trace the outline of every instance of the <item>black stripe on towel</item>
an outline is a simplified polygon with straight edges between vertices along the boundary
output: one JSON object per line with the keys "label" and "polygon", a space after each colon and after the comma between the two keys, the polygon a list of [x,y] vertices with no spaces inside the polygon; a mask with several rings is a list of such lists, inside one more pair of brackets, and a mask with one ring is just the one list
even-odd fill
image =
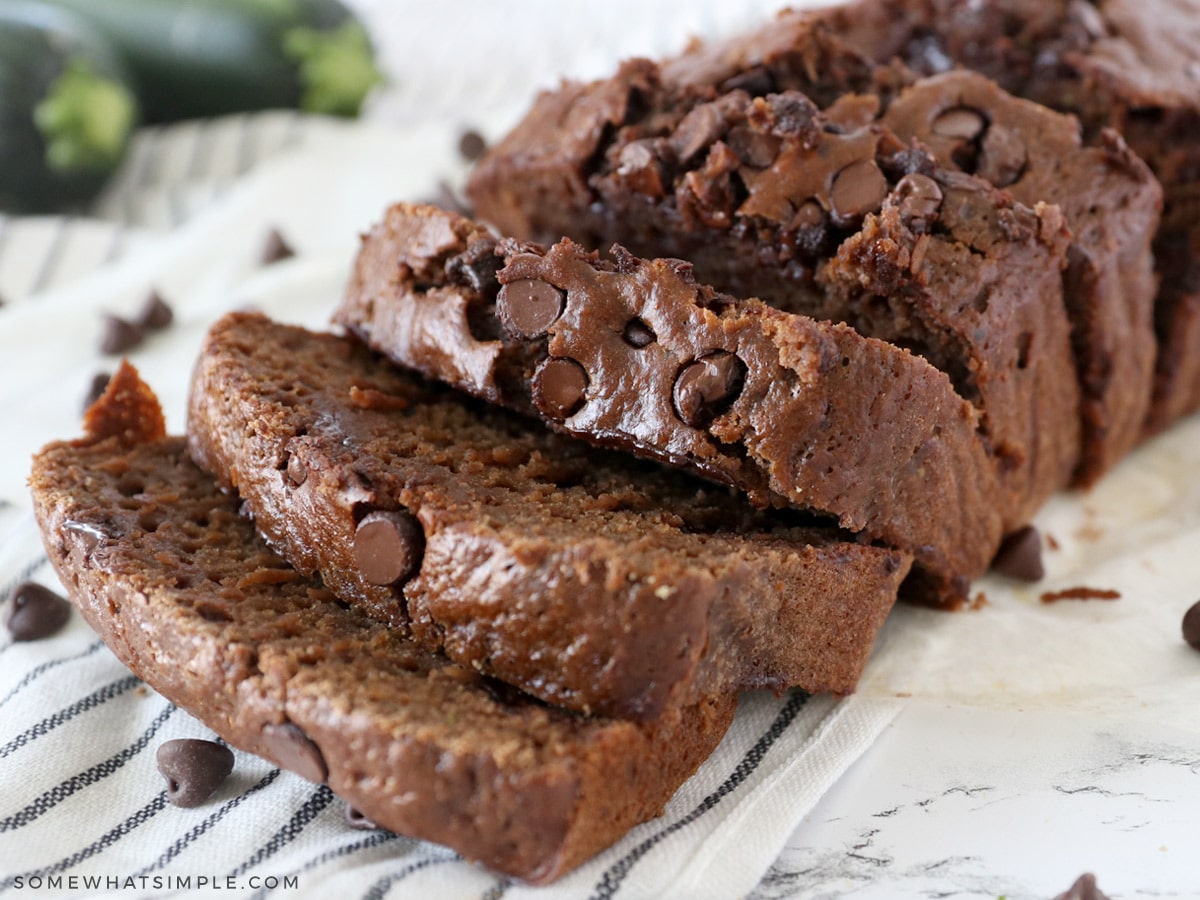
{"label": "black stripe on towel", "polygon": [[362,900],[382,900],[390,890],[393,885],[404,880],[417,872],[435,865],[451,862],[461,861],[462,857],[455,853],[450,855],[438,856],[430,855],[411,863],[391,874],[384,876],[373,884],[363,896]]}
{"label": "black stripe on towel", "polygon": [[718,788],[707,796],[688,814],[656,832],[631,850],[607,870],[598,882],[590,900],[608,900],[616,894],[624,880],[637,862],[655,846],[667,837],[690,824],[718,805],[722,799],[743,783],[758,767],[771,747],[793,722],[809,698],[808,694],[797,691],[792,694],[773,722],[747,752],[734,770]]}
{"label": "black stripe on towel", "polygon": [[[413,840],[388,831],[380,830],[362,839],[326,851],[308,862],[303,866],[278,877],[281,885],[286,884],[288,879],[310,871],[334,860],[396,840]],[[274,891],[264,887],[252,894],[250,900],[262,900]]]}
{"label": "black stripe on towel", "polygon": [[22,690],[46,672],[61,665],[85,658],[95,653],[104,646],[103,641],[96,641],[81,652],[75,655],[47,661],[37,666],[25,674],[22,678],[0,701],[1,708]]}
{"label": "black stripe on towel", "polygon": [[91,694],[60,710],[21,733],[0,748],[0,760],[81,714],[99,706],[141,684],[140,679],[133,675],[129,675],[98,689]]}
{"label": "black stripe on towel", "polygon": [[335,794],[325,785],[320,785],[293,815],[289,822],[273,835],[268,842],[258,849],[252,857],[228,873],[232,877],[236,877],[253,868],[277,852],[297,837],[312,820],[333,801]]}

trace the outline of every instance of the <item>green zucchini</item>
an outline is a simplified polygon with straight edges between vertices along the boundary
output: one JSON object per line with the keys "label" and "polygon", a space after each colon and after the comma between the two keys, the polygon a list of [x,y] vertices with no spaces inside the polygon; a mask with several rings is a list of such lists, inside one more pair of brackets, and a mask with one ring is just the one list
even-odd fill
{"label": "green zucchini", "polygon": [[367,94],[381,79],[365,28],[338,0],[45,0],[82,16],[103,33],[122,55],[136,78],[146,122],[164,122],[270,108],[298,108],[313,112],[356,117]]}
{"label": "green zucchini", "polygon": [[38,3],[8,0],[0,4],[0,211],[11,213],[55,212],[81,207],[96,196],[123,158],[139,112],[131,83],[113,49],[76,17]]}

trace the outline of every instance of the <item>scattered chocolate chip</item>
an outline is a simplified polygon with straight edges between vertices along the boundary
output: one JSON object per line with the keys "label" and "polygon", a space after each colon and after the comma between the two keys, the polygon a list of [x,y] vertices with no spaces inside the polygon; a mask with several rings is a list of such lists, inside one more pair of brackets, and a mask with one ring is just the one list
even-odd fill
{"label": "scattered chocolate chip", "polygon": [[360,830],[375,830],[380,827],[372,820],[355,807],[346,802],[343,813],[346,825],[353,829]]}
{"label": "scattered chocolate chip", "polygon": [[1067,891],[1056,896],[1053,900],[1110,900],[1098,888],[1095,876],[1090,873],[1085,873],[1079,877]]}
{"label": "scattered chocolate chip", "polygon": [[328,775],[328,769],[321,752],[317,746],[299,726],[290,722],[279,724],[268,724],[263,726],[262,733],[263,741],[270,755],[280,766],[289,770],[314,783],[324,783]]}
{"label": "scattered chocolate chip", "polygon": [[537,279],[521,279],[502,286],[496,300],[497,313],[504,326],[516,336],[526,340],[542,336],[562,313],[566,301],[563,292],[547,282]]}
{"label": "scattered chocolate chip", "polygon": [[1015,183],[1024,172],[1027,164],[1027,152],[1026,147],[1020,136],[1013,130],[995,125],[988,129],[981,144],[980,157],[977,164],[976,174],[998,187],[1006,187]]}
{"label": "scattered chocolate chip", "polygon": [[676,411],[681,420],[692,427],[701,428],[706,426],[732,404],[741,392],[744,383],[745,365],[735,354],[718,350],[699,358],[682,369],[676,379],[673,391],[673,398]]}
{"label": "scattered chocolate chip", "polygon": [[462,133],[459,139],[458,148],[460,154],[467,162],[474,162],[483,156],[487,149],[487,143],[484,137],[477,131],[473,129],[468,129]]}
{"label": "scattered chocolate chip", "polygon": [[833,212],[843,220],[850,220],[879,209],[888,192],[888,181],[872,157],[855,161],[844,168],[835,176],[830,195],[830,201]]}
{"label": "scattered chocolate chip", "polygon": [[1193,648],[1200,650],[1200,601],[1196,601],[1185,613],[1182,622],[1182,632],[1184,640]]}
{"label": "scattered chocolate chip", "polygon": [[102,353],[109,355],[120,355],[138,346],[144,338],[144,333],[138,326],[119,316],[111,314],[103,314],[103,332],[99,346]]}
{"label": "scattered chocolate chip", "polygon": [[936,117],[931,126],[933,133],[943,137],[952,138],[968,141],[972,140],[979,136],[986,126],[986,121],[978,111],[967,107],[954,107],[943,112]]}
{"label": "scattered chocolate chip", "polygon": [[424,550],[424,534],[420,524],[412,514],[404,510],[379,510],[366,515],[356,528],[354,540],[354,556],[357,567],[368,583],[381,586],[407,582],[415,575],[420,566]]}
{"label": "scattered chocolate chip", "polygon": [[902,177],[895,187],[894,195],[902,215],[916,219],[927,219],[936,214],[942,202],[943,194],[939,185],[930,177],[917,173],[911,173]]}
{"label": "scattered chocolate chip", "polygon": [[268,265],[295,256],[295,251],[277,228],[272,228],[264,242],[260,257],[261,264]]}
{"label": "scattered chocolate chip", "polygon": [[1016,579],[1033,582],[1042,579],[1045,575],[1042,559],[1041,536],[1035,527],[1027,525],[1008,535],[1004,540],[992,563],[992,569],[1000,574]]}
{"label": "scattered chocolate chip", "polygon": [[286,474],[289,481],[294,487],[298,487],[304,484],[307,478],[307,468],[303,460],[297,454],[293,453],[289,455],[286,467]]}
{"label": "scattered chocolate chip", "polygon": [[172,309],[164,300],[157,290],[151,290],[144,302],[135,320],[136,324],[141,328],[147,330],[160,330],[166,328],[172,323],[174,316]]}
{"label": "scattered chocolate chip", "polygon": [[232,771],[234,766],[234,755],[229,748],[213,741],[197,739],[173,739],[159,746],[156,756],[158,770],[167,779],[167,799],[174,805],[182,807],[195,807],[200,805],[216,791]]}
{"label": "scattered chocolate chip", "polygon": [[14,641],[30,641],[44,639],[57,633],[69,620],[71,606],[65,598],[37,583],[25,582],[14,588],[9,597],[10,606],[5,619],[5,624]]}
{"label": "scattered chocolate chip", "polygon": [[641,349],[654,342],[657,338],[654,332],[641,318],[633,318],[626,325],[623,331],[623,338],[626,343],[635,348]]}
{"label": "scattered chocolate chip", "polygon": [[584,404],[588,378],[582,366],[572,359],[551,357],[543,361],[535,372],[532,384],[533,400],[540,411],[554,418],[564,419],[574,414]]}
{"label": "scattered chocolate chip", "polygon": [[84,398],[83,407],[85,413],[103,394],[111,378],[111,374],[104,372],[97,372],[93,377]]}

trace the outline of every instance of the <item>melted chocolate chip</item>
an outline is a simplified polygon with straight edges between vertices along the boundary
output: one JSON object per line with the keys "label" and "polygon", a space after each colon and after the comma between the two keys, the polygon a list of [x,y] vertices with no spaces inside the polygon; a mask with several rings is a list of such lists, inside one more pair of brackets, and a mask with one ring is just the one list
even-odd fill
{"label": "melted chocolate chip", "polygon": [[103,394],[106,389],[111,378],[111,374],[104,372],[97,372],[93,377],[84,398],[83,407],[85,413]]}
{"label": "melted chocolate chip", "polygon": [[290,722],[279,724],[268,724],[263,726],[262,733],[263,742],[272,758],[281,766],[314,783],[324,783],[328,775],[328,769],[321,752],[317,746],[298,725]]}
{"label": "melted chocolate chip", "polygon": [[673,399],[677,414],[684,423],[697,428],[705,427],[719,415],[730,407],[740,394],[743,387],[746,367],[738,357],[726,351],[714,351],[696,360],[682,369],[676,379],[673,391]]}
{"label": "melted chocolate chip", "polygon": [[483,156],[487,149],[487,142],[479,132],[469,128],[460,135],[458,146],[459,153],[467,162],[474,162]]}
{"label": "melted chocolate chip", "polygon": [[444,267],[447,278],[454,284],[469,288],[486,301],[493,299],[499,286],[495,276],[503,262],[495,255],[495,241],[487,238],[479,238],[474,241],[462,252],[448,259]]}
{"label": "melted chocolate chip", "polygon": [[796,211],[789,226],[794,229],[803,228],[812,228],[820,226],[823,222],[825,217],[825,212],[816,200],[809,199],[803,202]]}
{"label": "melted chocolate chip", "polygon": [[357,527],[354,539],[354,555],[357,567],[368,583],[382,586],[408,582],[419,569],[424,550],[424,533],[419,523],[410,512],[402,511],[375,511],[364,517]]}
{"label": "melted chocolate chip", "polygon": [[943,194],[939,185],[930,177],[917,173],[911,173],[900,179],[895,188],[895,197],[903,216],[918,219],[927,219],[936,214],[942,202]]}
{"label": "melted chocolate chip", "polygon": [[744,164],[758,168],[766,168],[774,162],[781,146],[781,140],[777,137],[747,126],[739,126],[731,130],[726,142]]}
{"label": "melted chocolate chip", "polygon": [[551,357],[543,361],[535,372],[532,384],[533,399],[538,409],[553,418],[564,419],[572,415],[583,405],[589,378],[582,366],[572,359]]}
{"label": "melted chocolate chip", "polygon": [[834,213],[843,220],[850,220],[879,209],[888,192],[888,181],[873,158],[859,159],[845,167],[835,176],[830,196],[830,202]]}
{"label": "melted chocolate chip", "polygon": [[232,771],[234,766],[234,755],[230,749],[213,741],[194,739],[175,739],[163,743],[157,750],[156,759],[158,770],[167,779],[167,799],[174,805],[182,807],[197,807],[211,797]]}
{"label": "melted chocolate chip", "polygon": [[9,601],[10,605],[4,622],[14,641],[30,641],[44,639],[57,633],[69,620],[71,606],[65,598],[37,583],[25,582],[13,589]]}
{"label": "melted chocolate chip", "polygon": [[380,827],[372,820],[355,807],[346,802],[343,812],[344,821],[348,827],[358,830],[375,830]]}
{"label": "melted chocolate chip", "polygon": [[298,487],[305,483],[308,474],[306,465],[302,459],[297,455],[293,453],[289,455],[286,467],[286,474],[289,481],[293,486]]}
{"label": "melted chocolate chip", "polygon": [[981,144],[980,157],[977,164],[976,174],[998,187],[1004,187],[1014,184],[1024,172],[1027,162],[1027,150],[1023,141],[1015,131],[998,126],[992,126],[987,132]]}
{"label": "melted chocolate chip", "polygon": [[295,256],[295,252],[278,229],[272,228],[264,242],[260,257],[261,264],[268,265]]}
{"label": "melted chocolate chip", "polygon": [[623,338],[626,343],[635,348],[641,349],[654,342],[657,338],[654,332],[641,318],[634,318],[627,323],[623,331]]}
{"label": "melted chocolate chip", "polygon": [[497,313],[504,326],[516,336],[525,339],[532,339],[544,335],[548,328],[561,316],[565,303],[564,293],[547,282],[537,279],[521,279],[502,286],[497,297]]}
{"label": "melted chocolate chip", "polygon": [[1037,528],[1027,525],[1008,535],[1004,540],[992,563],[992,569],[1000,574],[1016,579],[1033,582],[1042,579],[1045,573],[1042,558],[1041,538]]}
{"label": "melted chocolate chip", "polygon": [[120,355],[138,346],[144,338],[144,332],[135,324],[119,316],[111,314],[105,314],[103,318],[103,331],[99,347],[102,353],[109,355]]}
{"label": "melted chocolate chip", "polygon": [[166,328],[172,323],[174,316],[172,309],[156,290],[151,290],[136,318],[135,323],[141,328],[147,330],[160,330]]}
{"label": "melted chocolate chip", "polygon": [[986,121],[980,112],[968,107],[954,107],[943,112],[936,117],[931,126],[933,133],[943,137],[952,138],[967,141],[973,140],[981,134],[986,126]]}
{"label": "melted chocolate chip", "polygon": [[1182,621],[1182,632],[1184,640],[1193,648],[1200,650],[1200,601],[1196,601],[1186,612]]}

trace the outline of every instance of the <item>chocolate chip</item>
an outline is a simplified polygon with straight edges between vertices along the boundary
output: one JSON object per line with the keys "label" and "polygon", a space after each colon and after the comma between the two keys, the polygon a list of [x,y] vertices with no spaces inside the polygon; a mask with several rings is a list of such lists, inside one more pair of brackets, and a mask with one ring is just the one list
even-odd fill
{"label": "chocolate chip", "polygon": [[1200,650],[1200,601],[1196,601],[1186,612],[1182,621],[1182,633],[1185,641],[1195,649]]}
{"label": "chocolate chip", "polygon": [[625,145],[620,152],[616,174],[629,190],[649,197],[660,198],[666,195],[662,174],[652,142],[648,140],[638,140]]}
{"label": "chocolate chip", "polygon": [[626,343],[633,347],[641,349],[656,341],[656,334],[641,318],[632,318],[626,325],[623,331],[623,338]]}
{"label": "chocolate chip", "polygon": [[918,219],[926,219],[935,215],[941,204],[943,196],[940,186],[930,177],[917,173],[911,173],[902,177],[896,186],[894,195],[902,216]]}
{"label": "chocolate chip", "polygon": [[308,476],[307,468],[303,460],[293,452],[289,457],[286,466],[286,474],[288,479],[293,486],[298,487],[304,484]]}
{"label": "chocolate chip", "polygon": [[347,803],[344,806],[343,814],[346,825],[353,829],[360,830],[374,830],[380,828],[377,824],[355,807]]}
{"label": "chocolate chip", "polygon": [[823,223],[825,216],[824,210],[816,200],[810,199],[805,201],[798,207],[790,223],[792,229],[817,227]]}
{"label": "chocolate chip", "polygon": [[174,739],[159,745],[156,756],[158,770],[167,780],[167,799],[174,805],[182,807],[198,807],[215,792],[232,771],[234,766],[234,755],[229,748],[212,741],[197,739]]}
{"label": "chocolate chip", "polygon": [[14,588],[9,597],[10,606],[5,619],[5,624],[14,641],[32,641],[50,637],[59,631],[69,619],[71,606],[65,598],[37,583],[25,582]]}
{"label": "chocolate chip", "polygon": [[673,399],[677,414],[682,421],[693,427],[702,428],[731,406],[742,390],[746,370],[743,362],[735,355],[726,351],[715,351],[699,358],[682,369],[676,379],[673,391]]}
{"label": "chocolate chip", "polygon": [[986,121],[980,112],[968,107],[954,107],[944,111],[937,116],[932,123],[931,128],[934,134],[944,137],[968,141],[972,140],[979,136],[986,126]]}
{"label": "chocolate chip", "polygon": [[743,90],[752,96],[762,96],[772,92],[775,88],[774,78],[768,69],[760,66],[740,72],[727,79],[722,85],[723,92],[730,92],[736,90]]}
{"label": "chocolate chip", "polygon": [[582,366],[572,359],[551,357],[543,361],[535,372],[532,385],[533,399],[539,410],[553,418],[564,419],[575,413],[584,404],[588,378]]}
{"label": "chocolate chip", "polygon": [[1044,576],[1040,533],[1035,527],[1027,525],[1008,535],[1004,540],[992,563],[993,571],[1012,578],[1031,582],[1041,580]]}
{"label": "chocolate chip", "polygon": [[416,573],[420,566],[424,550],[424,534],[420,524],[412,514],[404,510],[388,511],[381,510],[367,514],[357,526],[354,539],[354,555],[357,567],[368,583],[382,586],[408,582]]}
{"label": "chocolate chip", "polygon": [[103,332],[99,346],[102,353],[109,355],[120,355],[138,346],[144,338],[144,333],[138,326],[119,316],[111,314],[103,314]]}
{"label": "chocolate chip", "polygon": [[269,754],[280,766],[289,770],[314,783],[324,783],[328,775],[328,769],[321,752],[317,746],[298,725],[289,722],[264,725],[261,734]]}
{"label": "chocolate chip", "polygon": [[777,137],[743,125],[732,129],[727,137],[727,143],[744,164],[758,168],[766,168],[775,161],[782,141]]}
{"label": "chocolate chip", "polygon": [[97,372],[93,377],[84,398],[83,407],[85,413],[103,394],[111,378],[111,374],[104,372]]}
{"label": "chocolate chip", "polygon": [[843,220],[850,220],[879,209],[888,191],[888,181],[872,157],[856,161],[843,168],[835,177],[830,196],[832,211]]}
{"label": "chocolate chip", "polygon": [[1024,143],[1016,131],[994,125],[989,128],[982,141],[976,174],[998,187],[1004,187],[1014,184],[1024,172],[1027,162],[1027,151]]}
{"label": "chocolate chip", "polygon": [[1053,900],[1108,900],[1108,897],[1099,890],[1095,876],[1090,873],[1085,873],[1079,877],[1067,891],[1056,896]]}
{"label": "chocolate chip", "polygon": [[563,312],[565,295],[552,285],[539,279],[521,279],[502,286],[497,297],[497,313],[501,321],[510,332],[519,338],[530,339],[541,337]]}
{"label": "chocolate chip", "polygon": [[718,138],[724,125],[722,117],[716,108],[711,104],[704,104],[694,108],[684,116],[669,139],[669,144],[680,162],[685,162],[710,145]]}
{"label": "chocolate chip", "polygon": [[295,251],[277,228],[272,228],[264,242],[260,257],[261,264],[268,265],[295,256]]}
{"label": "chocolate chip", "polygon": [[136,324],[141,328],[147,330],[160,330],[166,328],[172,323],[174,315],[171,308],[156,290],[151,290],[144,302],[135,320]]}
{"label": "chocolate chip", "polygon": [[447,260],[444,268],[447,278],[454,284],[469,288],[486,301],[493,299],[498,288],[496,274],[503,263],[495,254],[495,241],[489,238],[477,238],[465,250]]}
{"label": "chocolate chip", "polygon": [[481,134],[473,129],[468,129],[462,133],[459,139],[458,148],[460,154],[466,161],[473,162],[483,156],[487,148],[487,142]]}

